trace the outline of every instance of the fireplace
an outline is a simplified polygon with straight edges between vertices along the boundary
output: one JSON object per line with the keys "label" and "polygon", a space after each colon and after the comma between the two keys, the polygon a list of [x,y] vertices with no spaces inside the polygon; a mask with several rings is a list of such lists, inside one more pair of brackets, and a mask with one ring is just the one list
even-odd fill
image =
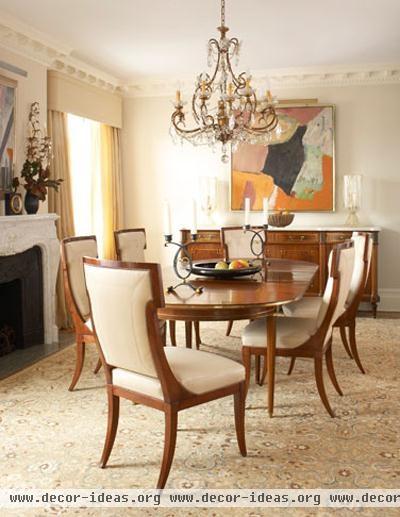
{"label": "fireplace", "polygon": [[59,244],[56,234],[55,222],[58,217],[54,214],[37,214],[35,215],[0,216],[0,350],[6,353],[14,348],[28,347],[36,343],[45,344],[50,344],[58,341],[58,330],[56,324],[56,314],[55,291],[57,272],[59,264]]}
{"label": "fireplace", "polygon": [[0,340],[0,356],[17,348],[25,348],[37,344],[44,344],[43,303],[43,279],[41,250],[39,246],[35,246],[25,251],[12,255],[0,257]]}

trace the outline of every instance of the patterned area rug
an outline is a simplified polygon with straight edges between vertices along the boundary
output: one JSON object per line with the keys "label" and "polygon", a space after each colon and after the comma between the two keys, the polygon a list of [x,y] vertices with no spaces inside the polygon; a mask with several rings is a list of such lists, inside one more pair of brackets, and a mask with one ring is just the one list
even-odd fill
{"label": "patterned area rug", "polygon": [[[327,414],[317,394],[311,361],[299,360],[291,376],[287,377],[288,359],[278,359],[277,366],[275,418],[267,418],[266,388],[254,385],[253,377],[247,402],[246,427],[248,458],[242,458],[238,452],[234,428],[232,399],[228,398],[180,412],[176,453],[166,488],[398,488],[400,484],[399,447],[400,443],[399,422],[400,320],[360,319],[358,327],[359,351],[368,375],[362,375],[352,360],[348,358],[336,332],[334,339],[334,357],[337,376],[345,397],[339,397],[325,374],[328,395],[337,417],[333,419]],[[0,416],[1,446],[0,487],[75,488],[149,488],[154,486],[158,477],[163,445],[163,415],[158,411],[123,401],[117,437],[107,470],[98,468],[105,433],[107,408],[102,372],[95,376],[92,371],[97,359],[95,348],[89,346],[84,372],[75,392],[67,392],[74,365],[74,348],[70,347],[1,382]],[[225,323],[201,324],[202,349],[240,359],[240,331],[244,324],[235,322],[232,337],[225,337]],[[62,513],[94,515],[152,514],[151,510],[71,510]],[[159,515],[224,515],[227,511],[188,509],[176,511],[158,509]],[[245,515],[280,514],[281,509],[265,511],[228,510],[229,514]],[[12,515],[58,515],[50,510],[12,511]],[[311,509],[284,509],[294,515],[315,515]],[[364,509],[362,515],[375,515],[378,509]],[[183,343],[183,330],[178,323],[178,340]],[[396,514],[387,508],[384,514]],[[328,512],[320,509],[318,516]]]}

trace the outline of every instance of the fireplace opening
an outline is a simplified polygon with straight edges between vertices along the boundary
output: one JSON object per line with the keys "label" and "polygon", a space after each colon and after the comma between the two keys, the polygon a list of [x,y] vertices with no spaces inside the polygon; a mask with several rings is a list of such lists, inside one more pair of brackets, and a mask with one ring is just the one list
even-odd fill
{"label": "fireplace opening", "polygon": [[5,355],[18,348],[25,348],[30,346],[44,343],[43,300],[43,283],[41,250],[38,245],[21,253],[0,257],[0,356]]}

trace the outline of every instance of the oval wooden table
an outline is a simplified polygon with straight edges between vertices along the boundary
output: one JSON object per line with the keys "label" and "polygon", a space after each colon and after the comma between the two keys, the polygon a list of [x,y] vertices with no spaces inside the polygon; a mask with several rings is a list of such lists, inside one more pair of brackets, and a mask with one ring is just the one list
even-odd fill
{"label": "oval wooden table", "polygon": [[[165,295],[165,307],[158,310],[159,319],[190,322],[242,320],[266,318],[266,327],[268,344],[267,353],[268,409],[270,417],[273,413],[274,395],[275,361],[276,331],[275,318],[276,308],[285,304],[301,299],[304,295],[318,269],[317,265],[307,262],[278,259],[269,259],[263,271],[251,278],[238,278],[230,280],[220,280],[203,277],[190,277],[191,283],[197,287],[202,286],[204,291],[199,295],[186,286],[179,287],[176,291]],[[166,268],[163,272],[163,280],[166,287],[176,280],[173,275],[172,268]]]}

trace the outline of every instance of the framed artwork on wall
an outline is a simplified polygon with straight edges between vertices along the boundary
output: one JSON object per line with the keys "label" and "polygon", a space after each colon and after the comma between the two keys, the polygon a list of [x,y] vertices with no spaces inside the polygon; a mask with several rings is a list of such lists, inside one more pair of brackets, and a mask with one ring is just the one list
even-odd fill
{"label": "framed artwork on wall", "polygon": [[321,104],[309,105],[293,105],[278,106],[277,111],[279,118],[279,129],[271,138],[269,145],[249,144],[240,144],[236,151],[232,153],[231,168],[231,210],[243,210],[245,197],[251,198],[251,210],[262,210],[264,197],[270,198],[270,210],[278,210],[298,212],[335,211],[335,183],[334,106]]}
{"label": "framed artwork on wall", "polygon": [[15,133],[16,95],[17,82],[0,75],[0,191],[11,191],[12,185],[13,173],[16,149]]}

